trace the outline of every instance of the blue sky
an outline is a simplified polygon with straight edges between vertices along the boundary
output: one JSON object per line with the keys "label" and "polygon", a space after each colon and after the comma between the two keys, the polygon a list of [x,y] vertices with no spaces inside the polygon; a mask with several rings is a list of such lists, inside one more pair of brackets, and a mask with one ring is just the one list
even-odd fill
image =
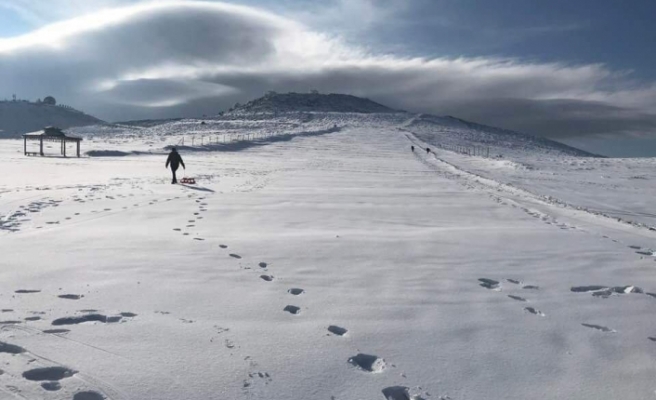
{"label": "blue sky", "polygon": [[[333,0],[317,2],[306,0],[248,0],[229,2],[109,0],[0,0],[0,78],[1,98],[18,92],[19,97],[33,99],[51,94],[106,120],[211,114],[270,90],[342,92],[369,97],[394,107],[457,117],[562,140],[585,137],[639,140],[656,138],[656,52],[652,50],[656,35],[651,19],[656,15],[656,1],[564,0]],[[48,57],[48,67],[37,60]]]}

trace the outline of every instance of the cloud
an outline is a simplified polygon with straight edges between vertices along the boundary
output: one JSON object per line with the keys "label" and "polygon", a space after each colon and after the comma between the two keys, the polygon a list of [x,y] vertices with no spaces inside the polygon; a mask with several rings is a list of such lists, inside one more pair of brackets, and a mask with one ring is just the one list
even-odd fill
{"label": "cloud", "polygon": [[[553,137],[598,134],[656,134],[656,84],[632,80],[630,72],[610,70],[602,65],[570,65],[562,63],[538,63],[506,58],[408,58],[387,54],[374,54],[333,36],[314,31],[292,19],[259,9],[223,3],[160,1],[107,9],[49,25],[22,36],[0,40],[0,88],[24,98],[36,98],[51,94],[60,100],[108,120],[213,114],[232,105],[262,95],[266,90],[339,92],[365,96],[392,106],[413,111],[449,114],[476,121]],[[359,7],[368,7],[371,2],[359,1]]]}

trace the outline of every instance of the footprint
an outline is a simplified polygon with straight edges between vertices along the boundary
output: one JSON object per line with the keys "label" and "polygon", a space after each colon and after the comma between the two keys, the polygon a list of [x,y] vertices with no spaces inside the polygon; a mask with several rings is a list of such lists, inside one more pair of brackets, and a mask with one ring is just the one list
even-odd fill
{"label": "footprint", "polygon": [[524,288],[522,289],[531,290],[539,290],[539,286],[533,285],[526,285],[522,287]]}
{"label": "footprint", "polygon": [[291,305],[287,305],[283,310],[292,314],[296,315],[300,314],[300,308],[296,306]]}
{"label": "footprint", "polygon": [[481,282],[480,285],[482,287],[493,290],[500,290],[500,284],[498,281],[486,278],[479,278],[478,280]]}
{"label": "footprint", "polygon": [[137,314],[130,312],[122,312],[119,314],[123,317],[130,318],[136,317],[137,315]]}
{"label": "footprint", "polygon": [[174,228],[173,231],[181,231],[181,228]]}
{"label": "footprint", "polygon": [[222,244],[220,244],[219,247],[223,249],[225,249],[229,246]]}
{"label": "footprint", "polygon": [[64,367],[56,366],[58,367],[52,367],[38,368],[26,371],[22,375],[25,379],[33,381],[58,381],[72,376],[78,372]]}
{"label": "footprint", "polygon": [[347,329],[337,326],[333,325],[331,325],[326,329],[330,332],[336,335],[340,336],[344,336],[348,331]]}
{"label": "footprint", "polygon": [[631,246],[627,246],[630,248],[635,250],[639,250],[643,247],[635,245],[629,245]]}
{"label": "footprint", "polygon": [[570,290],[573,292],[582,292],[584,293],[589,292],[593,292],[603,290],[607,290],[608,288],[607,286],[595,285],[589,285],[587,286],[570,287],[572,288]]}
{"label": "footprint", "polygon": [[410,400],[409,389],[408,387],[400,386],[395,386],[391,387],[383,388],[382,392],[386,400]]}
{"label": "footprint", "polygon": [[59,382],[55,381],[51,381],[47,382],[43,382],[41,385],[42,388],[47,391],[57,391],[61,389],[61,386]]}
{"label": "footprint", "polygon": [[292,288],[288,290],[288,294],[289,293],[293,295],[300,295],[304,293],[305,293],[304,289],[298,288]]}
{"label": "footprint", "polygon": [[86,315],[74,317],[69,317],[59,318],[52,321],[52,325],[56,326],[63,325],[71,325],[83,323],[88,322],[92,322],[113,323],[118,322],[123,318],[120,316],[107,316],[100,314],[86,314]]}
{"label": "footprint", "polygon": [[269,275],[262,275],[259,277],[265,281],[269,282],[273,280],[273,276]]}
{"label": "footprint", "polygon": [[532,307],[525,307],[524,310],[525,310],[532,314],[544,317],[545,315],[544,313],[539,310]]}
{"label": "footprint", "polygon": [[25,321],[36,321],[41,320],[41,317],[37,316],[33,316],[31,317],[27,317],[26,316]]}
{"label": "footprint", "polygon": [[206,239],[197,237],[193,239],[199,241],[203,241]]}
{"label": "footprint", "polygon": [[21,294],[38,293],[42,291],[40,290],[30,290],[23,289],[19,290],[16,290],[15,293]]}
{"label": "footprint", "polygon": [[508,278],[508,279],[505,280],[507,281],[514,284],[521,284],[521,281],[513,279]]}
{"label": "footprint", "polygon": [[63,295],[59,295],[58,297],[63,299],[78,300],[82,297],[84,297],[83,295],[71,294],[65,294]]}
{"label": "footprint", "polygon": [[83,391],[85,392],[80,392],[76,393],[73,397],[73,400],[105,400],[105,396],[97,392],[91,391]]}
{"label": "footprint", "polygon": [[593,324],[582,323],[583,326],[594,329],[604,332],[608,333],[612,333],[616,332],[616,331],[607,327]]}
{"label": "footprint", "polygon": [[191,227],[195,227],[195,225],[191,224],[186,226],[187,228]]}
{"label": "footprint", "polygon": [[644,292],[642,288],[631,285],[627,286],[621,286],[609,287],[598,285],[590,285],[588,286],[572,287],[571,290],[573,292],[585,293],[592,292],[592,295],[596,297],[608,298],[614,294],[628,294],[632,293],[639,294],[643,294]]}
{"label": "footprint", "polygon": [[527,300],[526,299],[519,296],[512,295],[508,295],[509,298],[519,301],[523,302],[527,302]]}
{"label": "footprint", "polygon": [[268,264],[265,262],[260,262],[259,265],[259,267],[263,268],[267,268]]}
{"label": "footprint", "polygon": [[230,254],[229,256],[237,259],[241,259],[242,257],[236,254]]}
{"label": "footprint", "polygon": [[355,356],[350,358],[349,358],[348,362],[359,369],[366,372],[375,373],[380,373],[384,371],[386,367],[386,363],[385,360],[374,355],[360,353]]}
{"label": "footprint", "polygon": [[66,329],[52,329],[48,330],[44,330],[41,332],[48,334],[62,334],[70,332],[70,330]]}
{"label": "footprint", "polygon": [[656,342],[656,337],[648,337],[649,340]]}
{"label": "footprint", "polygon": [[[391,387],[383,388],[382,392],[386,400],[424,400],[424,398],[418,395],[411,395],[409,387],[399,386],[395,386]],[[446,400],[449,398],[440,397],[440,400]]]}
{"label": "footprint", "polygon": [[0,353],[17,354],[23,353],[27,350],[19,346],[3,342],[0,342]]}

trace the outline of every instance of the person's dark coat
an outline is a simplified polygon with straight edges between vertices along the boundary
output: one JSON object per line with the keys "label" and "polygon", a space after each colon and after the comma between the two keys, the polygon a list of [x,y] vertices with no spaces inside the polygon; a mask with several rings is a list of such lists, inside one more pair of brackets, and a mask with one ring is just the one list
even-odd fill
{"label": "person's dark coat", "polygon": [[175,148],[171,150],[171,151],[167,159],[165,168],[168,168],[170,164],[172,175],[172,184],[176,184],[177,182],[176,172],[180,164],[186,169],[185,165],[181,157]]}
{"label": "person's dark coat", "polygon": [[175,171],[180,167],[178,166],[182,164],[183,168],[186,168],[184,163],[180,155],[177,151],[176,149],[172,149],[169,155],[168,156],[166,163],[166,165],[167,169],[170,163],[170,165],[172,170]]}

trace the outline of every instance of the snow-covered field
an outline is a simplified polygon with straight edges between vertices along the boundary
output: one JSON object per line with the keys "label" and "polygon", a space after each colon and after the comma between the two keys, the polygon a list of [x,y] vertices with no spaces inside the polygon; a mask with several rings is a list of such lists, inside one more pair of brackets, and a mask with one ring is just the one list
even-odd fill
{"label": "snow-covered field", "polygon": [[656,399],[656,263],[651,253],[656,231],[613,218],[624,211],[648,225],[649,202],[653,198],[651,160],[614,160],[579,157],[527,146],[507,152],[502,159],[485,159],[438,150],[435,154],[409,148],[438,140],[425,129],[412,136],[413,125],[401,116],[332,116],[292,121],[283,128],[280,119],[243,122],[243,132],[298,134],[237,147],[218,144],[180,152],[198,185],[171,185],[162,148],[201,128],[209,135],[236,134],[240,128],[222,121],[200,124],[177,120],[159,128],[121,128],[116,132],[77,132],[93,139],[83,142],[83,150],[115,157],[52,158],[23,157],[21,141],[0,141],[0,253],[0,370],[0,399],[336,399]]}

